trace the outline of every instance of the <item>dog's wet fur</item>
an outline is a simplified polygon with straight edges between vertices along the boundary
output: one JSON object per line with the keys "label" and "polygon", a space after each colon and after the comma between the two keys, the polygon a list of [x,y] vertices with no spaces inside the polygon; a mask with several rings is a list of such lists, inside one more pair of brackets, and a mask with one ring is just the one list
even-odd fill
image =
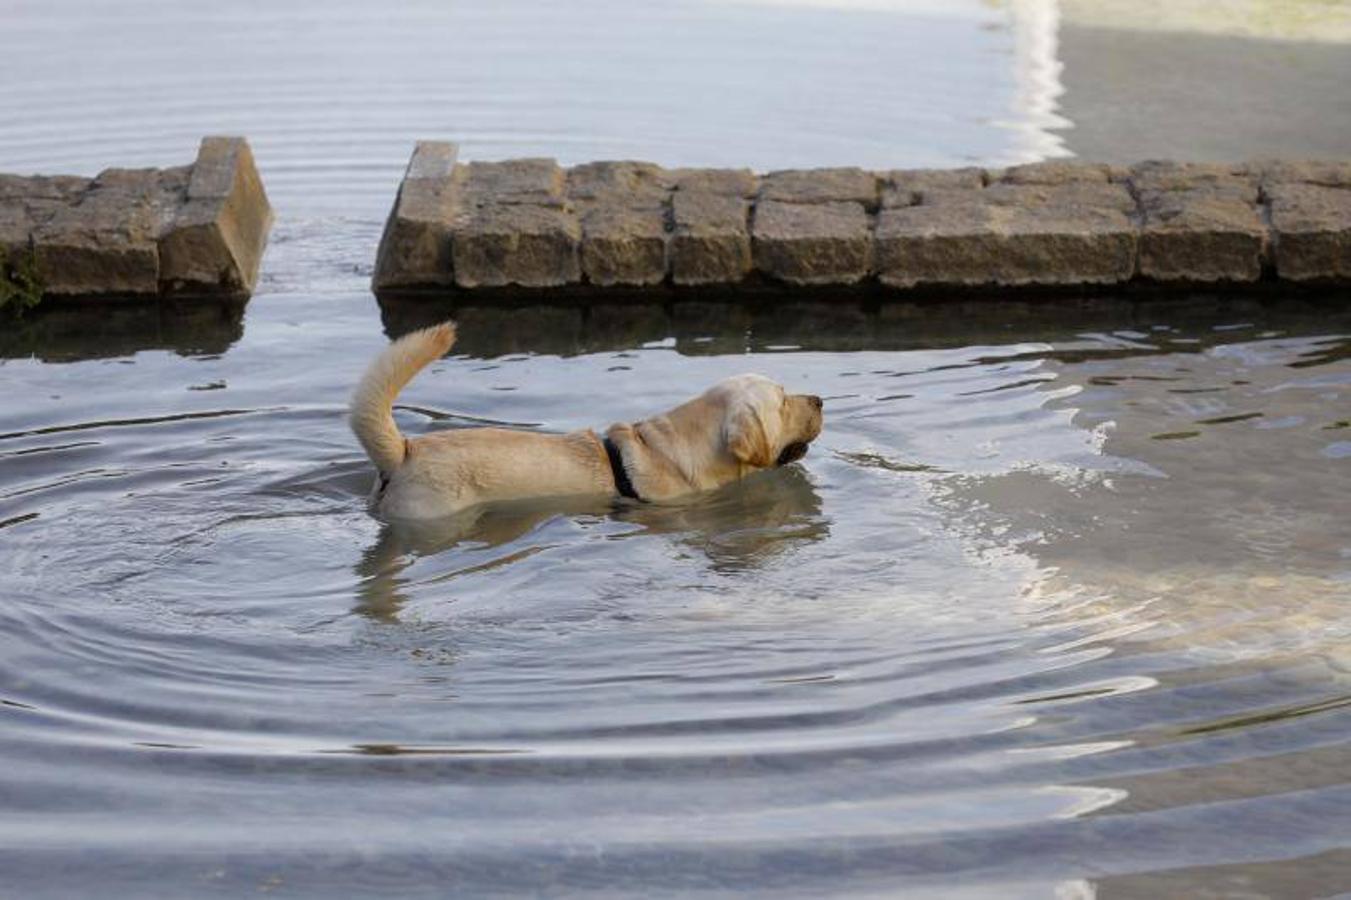
{"label": "dog's wet fur", "polygon": [[[616,495],[617,489],[609,457],[600,437],[590,429],[555,435],[493,427],[456,429],[408,439],[398,431],[391,409],[397,394],[421,369],[449,351],[455,340],[455,325],[448,322],[401,337],[372,362],[353,394],[350,420],[354,432],[379,472],[372,498],[376,513],[393,519],[426,519],[443,517],[483,502],[557,496]],[[822,399],[813,395],[787,393],[782,386],[760,375],[748,374],[725,378],[700,395],[667,412],[637,422],[612,424],[604,435],[616,447],[625,472],[639,499],[652,502],[674,501],[733,482],[757,470],[786,465],[801,459],[822,429]]]}

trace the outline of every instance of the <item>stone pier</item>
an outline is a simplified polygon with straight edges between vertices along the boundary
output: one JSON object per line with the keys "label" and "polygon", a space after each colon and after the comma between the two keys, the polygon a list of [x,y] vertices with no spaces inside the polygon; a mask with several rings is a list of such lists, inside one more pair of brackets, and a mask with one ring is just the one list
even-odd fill
{"label": "stone pier", "polygon": [[754,173],[745,169],[665,169],[643,161],[595,162],[564,169],[550,159],[458,162],[455,144],[421,141],[414,152],[381,241],[372,287],[381,298],[433,294],[443,297],[593,297],[753,291],[869,290],[901,297],[932,291],[998,295],[1013,289],[1109,289],[1131,285],[1181,288],[1278,282],[1351,284],[1351,162],[1263,162],[1227,165],[1149,161],[1129,168],[1054,161],[999,169],[864,171],[855,167]]}
{"label": "stone pier", "polygon": [[7,279],[11,297],[21,290],[32,294],[28,300],[91,299],[189,297],[237,301],[248,297],[255,287],[272,213],[248,144],[241,138],[209,137],[202,140],[196,160],[191,165],[162,169],[109,169],[92,178],[69,176],[20,176],[0,174],[0,250],[4,263],[0,278]]}

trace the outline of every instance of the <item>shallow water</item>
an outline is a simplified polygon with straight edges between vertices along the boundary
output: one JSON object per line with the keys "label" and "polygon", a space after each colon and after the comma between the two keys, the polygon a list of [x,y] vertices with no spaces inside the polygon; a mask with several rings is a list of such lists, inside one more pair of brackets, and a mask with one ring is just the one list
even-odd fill
{"label": "shallow water", "polygon": [[[971,318],[835,307],[464,311],[461,351],[426,371],[401,398],[400,424],[411,434],[487,420],[554,429],[599,425],[665,408],[723,375],[753,369],[826,397],[827,429],[804,462],[672,509],[587,505],[502,508],[415,530],[380,525],[362,506],[370,475],[342,421],[348,386],[385,337],[370,297],[353,291],[257,301],[240,337],[230,323],[156,335],[172,347],[60,362],[10,357],[1,370],[11,398],[0,418],[0,539],[7,599],[0,611],[0,715],[4,720],[0,864],[27,897],[93,883],[142,895],[202,890],[492,892],[748,890],[805,895],[883,892],[899,886],[1042,896],[1054,888],[1134,895],[1150,872],[1176,891],[1253,871],[1290,894],[1334,888],[1347,863],[1351,590],[1351,316],[1331,307],[1122,308],[1075,313],[1064,324],[1011,330],[994,320],[974,344]],[[822,316],[851,327],[809,327]]]}
{"label": "shallow water", "polygon": [[[549,27],[520,29],[523,3],[486,10],[413,4],[399,17],[340,4],[246,5],[205,12],[141,3],[12,5],[12,72],[0,86],[0,170],[72,170],[187,160],[201,131],[246,131],[279,209],[260,292],[244,311],[119,309],[34,315],[0,334],[0,896],[370,895],[675,894],[1043,896],[1330,896],[1351,886],[1351,655],[1351,313],[1345,297],[1156,304],[720,305],[461,310],[462,343],[401,397],[400,425],[412,434],[489,420],[545,430],[598,426],[664,409],[724,375],[754,369],[826,398],[826,431],[803,462],[676,508],[516,505],[418,529],[383,526],[363,508],[371,476],[342,419],[350,384],[389,335],[453,312],[444,306],[379,309],[365,289],[378,232],[413,137],[462,136],[470,155],[645,156],[670,164],[997,164],[1047,152],[1046,110],[1018,99],[1028,86],[992,61],[1017,56],[1017,35],[997,8],[975,3],[906,13],[726,5],[531,7]],[[800,134],[802,82],[774,77],[800,65],[835,120]],[[649,78],[617,98],[597,89],[638,71]],[[716,91],[734,73],[750,95]],[[873,81],[848,62],[885,67]]]}

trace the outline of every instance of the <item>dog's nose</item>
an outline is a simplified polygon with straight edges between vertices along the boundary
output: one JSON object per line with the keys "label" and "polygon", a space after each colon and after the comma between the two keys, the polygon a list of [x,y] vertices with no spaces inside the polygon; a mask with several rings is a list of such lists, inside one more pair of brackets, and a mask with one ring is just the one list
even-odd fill
{"label": "dog's nose", "polygon": [[811,403],[819,412],[823,407],[823,402],[820,396],[813,395],[809,395],[808,399]]}

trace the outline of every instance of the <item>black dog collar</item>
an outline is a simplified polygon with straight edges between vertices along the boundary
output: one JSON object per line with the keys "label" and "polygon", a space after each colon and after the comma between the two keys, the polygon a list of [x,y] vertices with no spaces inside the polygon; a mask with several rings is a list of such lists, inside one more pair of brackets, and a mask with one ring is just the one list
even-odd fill
{"label": "black dog collar", "polygon": [[620,451],[616,444],[607,436],[601,439],[610,464],[612,475],[616,489],[621,496],[640,501],[642,500],[633,485],[624,466]]}

